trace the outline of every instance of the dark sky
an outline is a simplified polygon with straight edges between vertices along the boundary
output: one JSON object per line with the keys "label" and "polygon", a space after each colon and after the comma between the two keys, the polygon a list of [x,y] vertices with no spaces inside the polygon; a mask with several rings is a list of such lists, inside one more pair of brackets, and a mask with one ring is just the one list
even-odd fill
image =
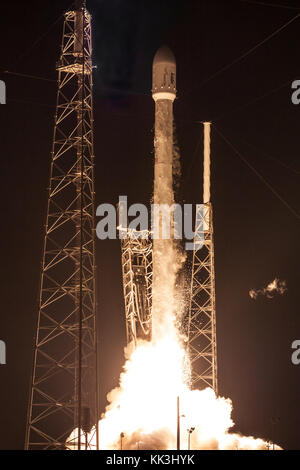
{"label": "dark sky", "polygon": [[[93,16],[94,80],[96,179],[96,201],[116,203],[119,195],[128,195],[130,202],[148,202],[152,192],[154,103],[151,97],[151,70],[153,55],[160,45],[167,43],[176,55],[178,97],[174,105],[177,134],[182,160],[182,184],[178,194],[178,202],[200,203],[202,196],[202,127],[197,121],[212,120],[212,198],[214,210],[218,357],[220,394],[233,400],[236,431],[273,440],[286,448],[300,449],[300,410],[298,403],[300,388],[300,367],[291,364],[291,342],[300,338],[299,293],[299,219],[293,212],[299,213],[299,133],[300,107],[291,103],[291,82],[300,78],[299,51],[300,17],[267,42],[236,63],[231,63],[299,13],[297,1],[261,2],[234,0],[151,0],[90,0],[87,5]],[[7,344],[7,365],[0,365],[0,449],[18,449],[23,447],[42,248],[56,87],[55,63],[58,57],[62,30],[62,19],[55,23],[60,14],[69,7],[70,1],[12,1],[1,4],[0,33],[0,78],[7,84],[7,104],[0,107],[1,205],[1,304],[0,337]],[[103,412],[107,392],[116,385],[123,362],[125,328],[119,242],[97,240],[101,405]],[[270,300],[262,296],[255,301],[248,296],[250,287],[262,288],[276,276],[287,281],[288,293]],[[254,167],[291,208],[284,205],[233,150],[232,146]],[[4,73],[4,70],[46,78],[50,81]],[[272,417],[280,418],[279,424],[272,424]]]}

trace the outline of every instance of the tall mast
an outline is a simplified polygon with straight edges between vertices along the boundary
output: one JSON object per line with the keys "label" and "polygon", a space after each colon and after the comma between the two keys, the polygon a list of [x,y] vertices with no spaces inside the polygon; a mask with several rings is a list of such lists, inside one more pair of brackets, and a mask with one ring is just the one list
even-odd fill
{"label": "tall mast", "polygon": [[[74,439],[70,444],[72,448],[91,448],[91,443],[85,440],[86,433],[98,422],[97,348],[96,325],[95,240],[94,161],[93,128],[91,16],[85,8],[85,1],[76,2],[75,10],[65,12],[61,53],[57,66],[58,76],[58,87],[51,162],[50,180],[43,252],[37,325],[34,349],[34,361],[30,389],[25,445],[26,449],[63,449],[73,429],[77,429]],[[98,430],[96,425],[92,439],[98,444]]]}
{"label": "tall mast", "polygon": [[217,371],[216,317],[214,258],[213,225],[213,218],[212,205],[210,199],[210,122],[204,122],[204,159],[203,182],[203,205],[197,205],[195,224],[195,232],[192,271],[191,290],[188,324],[188,343],[191,365],[191,379],[192,385],[196,388],[202,389],[208,387],[212,388],[218,394]]}

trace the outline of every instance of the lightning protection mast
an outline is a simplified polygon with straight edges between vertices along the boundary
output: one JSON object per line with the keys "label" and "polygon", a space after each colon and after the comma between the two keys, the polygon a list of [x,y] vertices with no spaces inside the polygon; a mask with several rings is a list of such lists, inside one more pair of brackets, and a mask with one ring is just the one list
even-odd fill
{"label": "lightning protection mast", "polygon": [[196,388],[202,389],[208,387],[212,388],[218,394],[217,371],[216,317],[215,286],[214,259],[213,218],[212,205],[210,199],[210,122],[204,122],[204,164],[203,187],[203,205],[197,205],[196,214],[192,273],[190,303],[188,323],[188,344],[191,367],[191,383]]}
{"label": "lightning protection mast", "polygon": [[92,59],[91,18],[84,1],[76,2],[74,9],[65,13],[61,53],[57,66],[58,76],[58,87],[52,151],[49,192],[41,274],[38,315],[34,348],[34,357],[29,399],[25,449],[64,449],[72,430],[73,441],[68,443],[72,449],[83,449],[98,448],[98,430],[96,425],[98,418],[96,317],[95,280],[95,230],[93,120],[92,81]]}

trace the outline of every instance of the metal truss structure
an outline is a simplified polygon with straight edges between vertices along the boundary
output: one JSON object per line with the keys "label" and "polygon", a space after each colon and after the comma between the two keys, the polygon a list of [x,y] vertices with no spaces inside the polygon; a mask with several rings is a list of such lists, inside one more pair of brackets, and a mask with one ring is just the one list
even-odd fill
{"label": "metal truss structure", "polygon": [[34,349],[34,359],[30,390],[25,445],[25,449],[65,449],[68,437],[75,428],[74,438],[69,447],[79,449],[98,448],[98,429],[94,426],[98,419],[96,315],[95,280],[95,231],[93,122],[91,36],[91,16],[85,8],[85,2],[79,2],[78,8],[65,13],[61,54],[57,65],[58,77],[58,87],[51,164],[50,182],[44,243],[37,325]]}
{"label": "metal truss structure", "polygon": [[151,340],[152,334],[152,316],[151,312],[152,302],[152,243],[147,232],[136,231],[131,229],[126,229],[126,233],[122,233],[121,243],[122,261],[123,291],[124,295],[126,324],[127,344],[131,343],[136,345],[138,339]]}
{"label": "metal truss structure", "polygon": [[211,203],[207,203],[202,205],[197,205],[195,224],[195,229],[192,271],[190,305],[188,321],[188,342],[189,354],[191,365],[191,382],[192,386],[200,389],[211,387],[218,394],[217,373],[216,321],[215,296],[214,253],[213,232],[213,216]]}

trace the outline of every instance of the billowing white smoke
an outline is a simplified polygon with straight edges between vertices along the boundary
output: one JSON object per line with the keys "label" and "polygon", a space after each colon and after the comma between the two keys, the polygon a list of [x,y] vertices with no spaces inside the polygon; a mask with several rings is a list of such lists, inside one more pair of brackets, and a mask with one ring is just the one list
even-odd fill
{"label": "billowing white smoke", "polygon": [[[191,436],[191,449],[267,449],[267,443],[262,440],[230,433],[230,429],[234,424],[231,417],[232,405],[231,400],[220,397],[216,397],[212,389],[208,388],[204,390],[190,390],[184,379],[184,351],[179,342],[174,337],[166,335],[163,339],[155,344],[141,341],[135,350],[125,349],[127,359],[120,377],[120,385],[111,391],[107,396],[109,404],[99,423],[100,448],[108,450],[120,449],[122,439],[122,448],[127,450],[142,449],[168,450],[176,449],[177,405],[177,396],[180,396],[181,434],[181,449],[188,449],[188,429],[195,428]],[[71,437],[76,441],[76,432]]]}
{"label": "billowing white smoke", "polygon": [[191,391],[183,380],[184,372],[183,367],[184,351],[177,340],[167,336],[155,345],[145,342],[141,342],[136,350],[132,352],[130,357],[126,362],[120,378],[120,386],[109,393],[108,398],[110,402],[102,419],[99,423],[100,445],[102,449],[120,449],[120,435],[124,432],[123,443],[123,449],[176,449],[176,411],[177,395],[180,399],[181,428],[181,449],[187,449],[188,428],[195,427],[191,440],[193,449],[244,449],[261,448],[266,449],[266,443],[262,440],[230,434],[229,430],[234,424],[231,418],[232,405],[230,400],[223,398],[217,398],[211,389]]}
{"label": "billowing white smoke", "polygon": [[282,281],[277,278],[276,277],[273,281],[268,284],[265,288],[261,289],[251,289],[249,292],[249,296],[253,299],[255,300],[259,295],[265,296],[270,299],[272,299],[276,293],[280,295],[284,294],[287,290],[286,283],[286,281]]}

